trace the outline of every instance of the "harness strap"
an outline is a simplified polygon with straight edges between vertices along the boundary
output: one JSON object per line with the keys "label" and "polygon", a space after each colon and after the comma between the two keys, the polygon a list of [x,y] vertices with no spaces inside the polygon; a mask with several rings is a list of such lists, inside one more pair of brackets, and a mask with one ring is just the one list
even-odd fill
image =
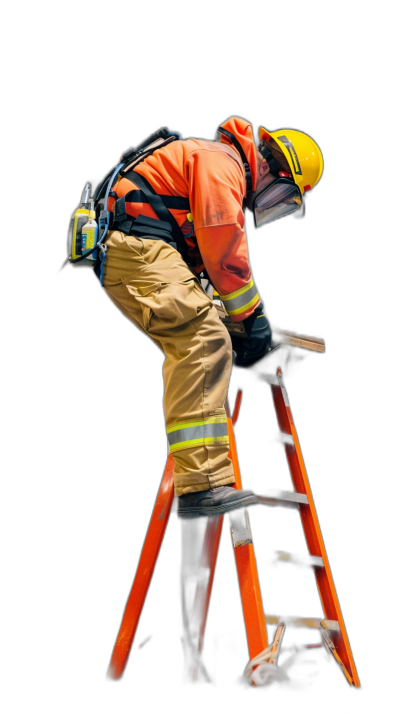
{"label": "harness strap", "polygon": [[[161,196],[157,194],[149,182],[142,176],[134,171],[129,171],[124,177],[136,184],[146,196],[150,205],[160,220],[169,223],[171,227],[173,237],[177,245],[178,250],[187,262],[187,257],[188,247],[180,228],[175,218],[166,207]],[[126,196],[124,196],[124,201],[126,201]]]}
{"label": "harness strap", "polygon": [[131,226],[133,222],[133,217],[127,215],[126,211],[125,196],[123,196],[116,200],[114,204],[114,208],[112,222],[112,228],[115,230],[119,230],[127,234],[129,234]]}
{"label": "harness strap", "polygon": [[[190,211],[190,204],[187,198],[178,196],[160,195],[160,197],[165,207],[168,209],[184,210],[188,212]],[[148,197],[143,191],[139,190],[132,190],[125,195],[126,202],[133,202],[149,203]]]}
{"label": "harness strap", "polygon": [[142,215],[139,215],[133,222],[130,231],[131,234],[136,235],[144,235],[148,237],[154,236],[156,238],[164,240],[175,247],[177,246],[173,242],[173,238],[170,224],[166,222]]}

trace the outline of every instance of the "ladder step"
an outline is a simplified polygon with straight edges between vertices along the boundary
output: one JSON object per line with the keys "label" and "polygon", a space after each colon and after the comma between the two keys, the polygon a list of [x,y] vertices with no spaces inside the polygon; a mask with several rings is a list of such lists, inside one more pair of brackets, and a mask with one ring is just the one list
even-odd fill
{"label": "ladder step", "polygon": [[193,639],[199,638],[200,636],[200,630],[182,630],[181,635],[181,637],[190,637]]}
{"label": "ladder step", "polygon": [[262,505],[275,506],[280,506],[292,508],[296,508],[298,504],[303,504],[308,505],[308,499],[306,494],[298,493],[290,491],[271,490],[266,494],[256,496]]}
{"label": "ladder step", "polygon": [[307,628],[336,631],[340,632],[339,622],[335,620],[326,620],[319,618],[307,618],[288,616],[281,616],[264,614],[266,624],[284,624],[289,627]]}
{"label": "ladder step", "polygon": [[279,441],[283,443],[284,444],[294,444],[294,440],[292,435],[290,434],[283,434],[279,431],[275,432],[274,437],[275,441]]}
{"label": "ladder step", "polygon": [[188,580],[192,580],[197,582],[203,578],[209,578],[211,574],[211,568],[191,568],[183,564],[180,570],[182,576],[187,574]]}
{"label": "ladder step", "polygon": [[277,560],[285,562],[291,562],[295,564],[300,565],[316,567],[324,567],[323,557],[312,555],[297,555],[283,551],[276,551]]}

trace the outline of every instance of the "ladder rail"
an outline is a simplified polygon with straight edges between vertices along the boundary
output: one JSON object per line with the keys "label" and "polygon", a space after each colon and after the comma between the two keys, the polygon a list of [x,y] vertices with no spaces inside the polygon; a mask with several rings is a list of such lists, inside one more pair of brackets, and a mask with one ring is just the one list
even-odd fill
{"label": "ladder rail", "polygon": [[209,573],[208,580],[204,588],[199,583],[196,589],[193,606],[192,619],[200,623],[199,628],[199,636],[197,648],[200,655],[203,649],[205,631],[211,595],[215,572],[216,563],[218,554],[223,522],[223,515],[208,518],[200,562],[200,568],[208,569]]}
{"label": "ladder rail", "polygon": [[314,567],[314,572],[324,613],[327,620],[336,620],[339,624],[340,632],[333,632],[331,638],[345,667],[351,675],[355,687],[359,687],[360,683],[351,649],[329,563],[305,466],[286,390],[283,383],[282,372],[280,367],[277,371],[278,385],[270,384],[279,427],[283,433],[292,435],[294,444],[284,443],[285,450],[294,488],[296,492],[307,495],[308,504],[297,503],[310,556],[317,556],[322,558],[324,567]]}
{"label": "ladder rail", "polygon": [[[291,497],[283,491],[272,497],[264,497],[265,504],[289,505],[289,501],[295,500],[299,511],[310,556],[322,559],[323,568],[320,564],[313,566],[317,585],[326,621],[319,624],[325,629],[332,625],[329,638],[326,634],[324,640],[339,663],[348,681],[358,688],[360,684],[327,556],[296,429],[282,378],[282,372],[278,368],[276,381],[270,383],[278,423],[282,433],[292,437],[283,442],[295,492]],[[124,671],[167,526],[174,496],[173,473],[174,461],[169,455],[160,485],[131,590],[127,602],[111,658],[108,673],[114,679],[119,679]],[[268,645],[266,621],[270,621],[264,613],[248,514],[244,510],[242,520],[231,518],[231,530],[250,659],[257,657]],[[208,582],[196,591],[192,614],[200,625],[197,651],[201,654],[224,516],[208,519],[201,558],[201,564],[209,569]],[[239,390],[232,420],[227,403],[226,408],[230,450],[229,454],[233,464],[236,488],[242,488],[233,424],[237,420],[242,394]],[[239,534],[235,539],[235,528]]]}
{"label": "ladder rail", "polygon": [[[263,608],[255,554],[249,526],[249,541],[238,545],[233,542],[235,560],[237,572],[247,639],[249,655],[251,660],[268,647],[268,637]],[[236,488],[242,489],[242,485],[235,439],[233,429],[232,420],[227,409],[230,450],[229,454],[233,464]],[[239,390],[236,405],[241,397],[241,390]],[[238,414],[235,408],[235,422]]]}
{"label": "ladder rail", "polygon": [[158,492],[141,553],[135,576],[125,608],[116,641],[113,650],[108,671],[109,676],[113,679],[121,679],[127,663],[140,617],[147,594],[168,523],[174,496],[173,474],[174,464],[173,456],[169,455]]}
{"label": "ladder rail", "polygon": [[[268,646],[267,632],[262,603],[261,593],[253,544],[252,542],[233,547],[237,572],[250,659],[256,656]],[[202,559],[203,563],[210,567],[206,598],[201,587],[197,586],[193,611],[199,618],[199,607],[203,608],[198,649],[202,650],[206,623],[223,521],[223,516],[220,516],[216,526],[216,518],[213,526],[210,522],[215,519],[209,519],[204,537]],[[242,396],[242,390],[238,390],[232,418],[231,416],[228,401],[225,405],[227,416],[228,431],[230,448],[229,456],[232,460],[235,478],[235,488],[242,488],[241,478],[233,426],[238,418]]]}
{"label": "ladder rail", "polygon": [[[195,620],[198,624],[199,633],[199,637],[197,645],[198,652],[201,654],[203,648],[205,631],[212,588],[223,523],[223,515],[217,518],[213,517],[208,518],[203,544],[201,559],[201,567],[209,569],[209,576],[206,584],[197,584],[194,600],[191,621]],[[230,442],[229,457],[236,462],[238,475],[235,482],[235,488],[241,488],[240,475],[238,467],[236,447],[234,441],[232,425],[236,423],[238,418],[241,404],[242,394],[242,390],[238,390],[235,401],[234,409],[232,418],[231,419],[228,400],[226,400],[225,407],[228,420],[228,429]]]}

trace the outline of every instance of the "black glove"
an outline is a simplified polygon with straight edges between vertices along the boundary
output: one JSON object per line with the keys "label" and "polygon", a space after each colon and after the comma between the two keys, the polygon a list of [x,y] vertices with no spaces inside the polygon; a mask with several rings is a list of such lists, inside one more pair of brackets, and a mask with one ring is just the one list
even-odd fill
{"label": "black glove", "polygon": [[238,366],[249,366],[257,361],[265,355],[271,348],[271,330],[268,321],[263,313],[263,305],[260,303],[253,313],[242,322],[248,337],[247,339],[241,339],[232,335],[232,340],[233,348],[236,353],[236,357],[233,362]]}

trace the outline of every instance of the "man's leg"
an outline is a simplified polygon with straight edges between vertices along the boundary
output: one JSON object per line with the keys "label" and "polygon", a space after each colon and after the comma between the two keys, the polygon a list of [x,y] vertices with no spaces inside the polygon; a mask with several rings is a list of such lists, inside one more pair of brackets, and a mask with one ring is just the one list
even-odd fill
{"label": "man's leg", "polygon": [[[152,319],[149,332],[156,335],[162,346],[166,357],[163,370],[165,387],[164,408],[170,450],[175,460],[174,480],[176,496],[186,493],[206,490],[219,486],[231,484],[235,481],[232,464],[228,455],[229,443],[225,406],[232,364],[232,350],[230,338],[214,307],[211,303],[199,316],[170,331],[159,329],[156,318]],[[192,287],[201,307],[204,299],[196,282]],[[187,291],[187,286],[175,286],[175,291]]]}
{"label": "man's leg", "polygon": [[[177,496],[199,492],[234,483],[233,467],[228,455],[229,449],[226,414],[224,409],[231,369],[231,343],[229,335],[219,319],[212,302],[204,292],[197,280],[176,251],[160,241],[140,240],[114,232],[107,241],[108,248],[106,262],[105,287],[110,296],[122,311],[162,347],[165,354],[164,375],[165,388],[164,405],[169,445],[175,462],[174,479],[175,492]],[[226,488],[207,496],[211,509],[217,506],[218,496],[239,501],[240,495]],[[200,506],[198,516],[203,512]],[[251,505],[247,502],[239,505]]]}

